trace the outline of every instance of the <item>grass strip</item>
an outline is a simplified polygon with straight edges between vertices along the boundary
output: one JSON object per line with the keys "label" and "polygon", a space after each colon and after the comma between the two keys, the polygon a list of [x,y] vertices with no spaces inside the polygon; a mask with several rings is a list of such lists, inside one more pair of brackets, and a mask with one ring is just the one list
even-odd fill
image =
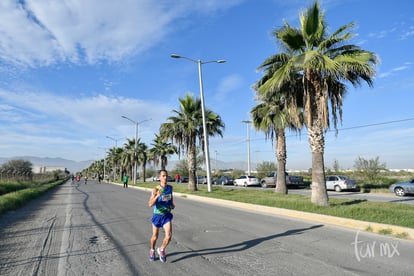
{"label": "grass strip", "polygon": [[15,210],[23,206],[32,200],[40,196],[45,193],[50,189],[65,182],[67,180],[58,180],[58,181],[42,183],[37,183],[30,185],[30,187],[7,193],[0,196],[0,215],[6,213],[4,212]]}

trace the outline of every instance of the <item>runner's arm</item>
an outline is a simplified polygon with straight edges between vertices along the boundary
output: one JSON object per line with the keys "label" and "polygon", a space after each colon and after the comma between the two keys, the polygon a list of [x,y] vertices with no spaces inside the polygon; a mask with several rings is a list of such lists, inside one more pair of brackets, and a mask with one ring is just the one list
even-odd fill
{"label": "runner's arm", "polygon": [[152,207],[156,202],[161,195],[161,191],[160,191],[156,188],[154,188],[151,193],[151,195],[148,203],[149,207]]}

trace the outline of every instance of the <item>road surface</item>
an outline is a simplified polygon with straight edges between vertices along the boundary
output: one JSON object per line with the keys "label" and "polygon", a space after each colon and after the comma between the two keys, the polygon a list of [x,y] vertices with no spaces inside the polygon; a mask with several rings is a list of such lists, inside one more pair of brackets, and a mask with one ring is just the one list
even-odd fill
{"label": "road surface", "polygon": [[73,185],[69,182],[56,188],[17,211],[10,212],[0,217],[0,275],[227,275],[410,275],[414,269],[412,258],[414,242],[387,237],[323,224],[300,221],[283,217],[204,203],[179,196],[175,197],[173,237],[167,252],[167,263],[148,261],[151,209],[147,206],[149,192],[130,187],[126,189],[119,185],[97,183],[90,180],[87,184]]}

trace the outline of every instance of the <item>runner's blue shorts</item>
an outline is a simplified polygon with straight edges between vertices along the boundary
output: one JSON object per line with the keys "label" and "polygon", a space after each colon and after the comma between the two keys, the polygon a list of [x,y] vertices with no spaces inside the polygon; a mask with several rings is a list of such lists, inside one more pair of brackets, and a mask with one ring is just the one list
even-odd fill
{"label": "runner's blue shorts", "polygon": [[152,217],[152,223],[155,227],[160,228],[164,226],[167,223],[171,221],[172,221],[173,215],[172,213],[168,213],[164,214],[153,214]]}

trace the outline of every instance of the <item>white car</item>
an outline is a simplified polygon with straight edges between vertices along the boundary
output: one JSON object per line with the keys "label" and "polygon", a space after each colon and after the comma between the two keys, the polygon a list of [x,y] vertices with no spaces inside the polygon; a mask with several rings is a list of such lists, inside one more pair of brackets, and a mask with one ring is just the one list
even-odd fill
{"label": "white car", "polygon": [[257,177],[253,176],[245,175],[243,175],[233,181],[234,185],[239,186],[245,186],[243,187],[252,186],[260,186],[260,181]]}

